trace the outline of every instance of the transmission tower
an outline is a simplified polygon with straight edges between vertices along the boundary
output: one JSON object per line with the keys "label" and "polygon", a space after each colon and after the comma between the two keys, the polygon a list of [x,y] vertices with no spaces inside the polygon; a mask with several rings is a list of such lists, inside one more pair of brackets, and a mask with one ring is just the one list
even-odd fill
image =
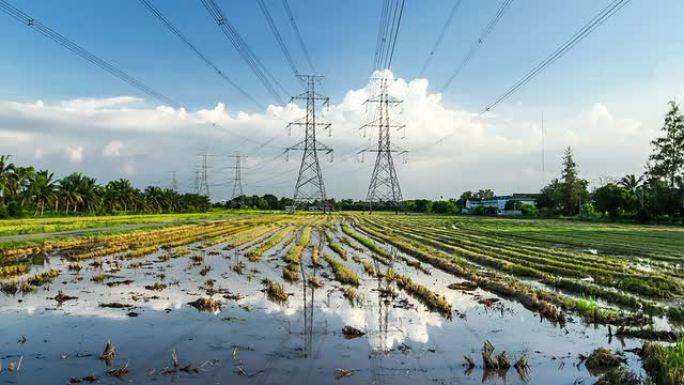
{"label": "transmission tower", "polygon": [[200,170],[197,168],[195,168],[194,173],[194,192],[195,194],[199,194],[199,178]]}
{"label": "transmission tower", "polygon": [[177,192],[178,188],[178,185],[176,175],[176,171],[174,170],[175,171],[171,171],[172,176],[171,185],[171,190],[174,190],[172,191]]}
{"label": "transmission tower", "polygon": [[391,142],[391,129],[395,128],[399,130],[404,128],[404,125],[398,124],[391,119],[389,113],[392,106],[399,105],[402,101],[390,96],[388,92],[388,77],[370,79],[375,82],[378,93],[367,99],[366,103],[373,103],[377,105],[376,118],[361,128],[378,127],[378,140],[376,148],[368,148],[358,152],[377,152],[374,167],[366,199],[369,203],[369,212],[373,210],[374,204],[383,202],[391,204],[399,211],[402,207],[402,194],[393,159],[392,153],[400,155],[406,154],[406,151],[393,146]]}
{"label": "transmission tower", "polygon": [[242,168],[241,163],[241,159],[246,156],[239,154],[241,153],[237,152],[233,155],[229,157],[235,158],[234,174],[233,185],[233,189],[232,193],[231,200],[244,195],[243,190],[241,174],[241,170]]}
{"label": "transmission tower", "polygon": [[307,91],[291,99],[294,100],[306,100],[306,116],[287,125],[290,130],[292,126],[305,126],[305,136],[304,140],[288,148],[287,153],[292,150],[303,151],[299,172],[295,187],[292,210],[294,211],[299,204],[318,201],[323,207],[324,213],[326,210],[327,198],[318,156],[318,151],[323,151],[332,158],[332,149],[316,140],[316,130],[320,127],[330,132],[331,123],[320,123],[316,121],[316,104],[321,100],[323,106],[328,106],[329,98],[315,92],[315,84],[322,77],[315,75],[298,75],[307,84]]}
{"label": "transmission tower", "polygon": [[208,167],[207,158],[208,156],[206,152],[201,154],[202,161],[201,166],[198,177],[199,177],[198,193],[205,196],[210,197],[209,187],[208,182]]}

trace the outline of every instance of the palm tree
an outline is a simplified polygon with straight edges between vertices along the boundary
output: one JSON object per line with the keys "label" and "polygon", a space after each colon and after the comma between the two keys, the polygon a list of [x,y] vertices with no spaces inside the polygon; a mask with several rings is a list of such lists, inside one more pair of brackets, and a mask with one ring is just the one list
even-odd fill
{"label": "palm tree", "polygon": [[4,202],[8,187],[12,178],[12,173],[13,175],[15,169],[15,165],[8,160],[12,157],[9,155],[0,155],[0,201]]}
{"label": "palm tree", "polygon": [[644,175],[639,176],[638,178],[633,174],[627,174],[621,178],[618,184],[631,191],[635,196],[639,198],[639,203],[641,208],[645,207],[644,206],[644,190],[647,183],[644,179]]}
{"label": "palm tree", "polygon": [[637,177],[633,174],[629,174],[622,177],[618,183],[620,185],[628,189],[636,194],[637,190],[642,187],[643,176]]}
{"label": "palm tree", "polygon": [[36,176],[36,171],[32,166],[26,167],[17,167],[14,168],[14,172],[10,174],[9,182],[7,188],[7,197],[9,201],[17,201],[20,205],[25,206],[31,199],[31,192],[28,190],[30,185]]}
{"label": "palm tree", "polygon": [[135,208],[138,204],[140,202],[139,191],[133,187],[130,181],[124,178],[122,178],[117,180],[111,181],[106,185],[106,200],[112,211],[117,208],[123,208],[124,213],[127,213],[129,207],[133,206]]}
{"label": "palm tree", "polygon": [[30,193],[36,205],[36,209],[40,209],[41,218],[44,213],[45,206],[51,202],[56,196],[58,184],[54,179],[54,174],[49,172],[48,170],[41,170],[36,173],[34,178],[31,182],[29,188]]}

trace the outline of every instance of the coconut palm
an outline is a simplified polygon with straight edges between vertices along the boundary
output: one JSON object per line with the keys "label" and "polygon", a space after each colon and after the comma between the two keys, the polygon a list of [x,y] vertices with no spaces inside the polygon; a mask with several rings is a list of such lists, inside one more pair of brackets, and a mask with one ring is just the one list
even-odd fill
{"label": "coconut palm", "polygon": [[36,215],[38,210],[40,210],[40,215],[43,216],[45,207],[57,197],[57,192],[58,184],[54,179],[54,174],[49,172],[48,170],[39,170],[35,175],[28,188],[28,189],[36,207]]}
{"label": "coconut palm", "polygon": [[12,157],[9,155],[0,155],[0,202],[4,202],[7,194],[8,185],[11,183],[12,175],[15,169],[15,165],[8,160]]}
{"label": "coconut palm", "polygon": [[129,180],[122,177],[121,179],[110,181],[105,188],[106,194],[105,199],[109,205],[109,209],[113,211],[116,209],[123,209],[125,214],[131,206],[134,210],[139,206],[140,200],[140,195],[138,190],[134,188]]}
{"label": "coconut palm", "polygon": [[628,189],[634,193],[640,188],[642,187],[643,176],[637,177],[633,174],[629,174],[622,177],[618,183],[620,185]]}

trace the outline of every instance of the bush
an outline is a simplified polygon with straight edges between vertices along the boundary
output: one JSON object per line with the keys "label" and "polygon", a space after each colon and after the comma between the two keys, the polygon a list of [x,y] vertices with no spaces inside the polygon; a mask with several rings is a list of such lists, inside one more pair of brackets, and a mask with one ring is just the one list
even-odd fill
{"label": "bush", "polygon": [[6,206],[4,204],[0,203],[0,219],[5,219],[9,217]]}
{"label": "bush", "polygon": [[536,206],[528,204],[521,204],[519,207],[523,215],[530,216],[534,216],[538,215],[539,211]]}
{"label": "bush", "polygon": [[20,218],[24,216],[24,212],[22,207],[15,201],[13,201],[8,204],[6,209],[7,211],[8,216],[15,218]]}

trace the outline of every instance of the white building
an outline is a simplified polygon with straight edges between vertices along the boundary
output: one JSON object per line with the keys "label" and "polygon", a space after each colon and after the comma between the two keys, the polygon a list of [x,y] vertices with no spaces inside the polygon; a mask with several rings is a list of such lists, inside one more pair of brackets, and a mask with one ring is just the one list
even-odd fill
{"label": "white building", "polygon": [[[472,213],[474,209],[481,207],[486,208],[490,207],[495,209],[497,215],[521,215],[522,213],[520,209],[518,209],[518,205],[529,205],[536,206],[537,202],[538,194],[519,194],[515,193],[511,195],[499,196],[487,199],[467,199],[464,210],[465,213]],[[509,201],[514,201],[514,208],[506,211],[506,206]]]}

